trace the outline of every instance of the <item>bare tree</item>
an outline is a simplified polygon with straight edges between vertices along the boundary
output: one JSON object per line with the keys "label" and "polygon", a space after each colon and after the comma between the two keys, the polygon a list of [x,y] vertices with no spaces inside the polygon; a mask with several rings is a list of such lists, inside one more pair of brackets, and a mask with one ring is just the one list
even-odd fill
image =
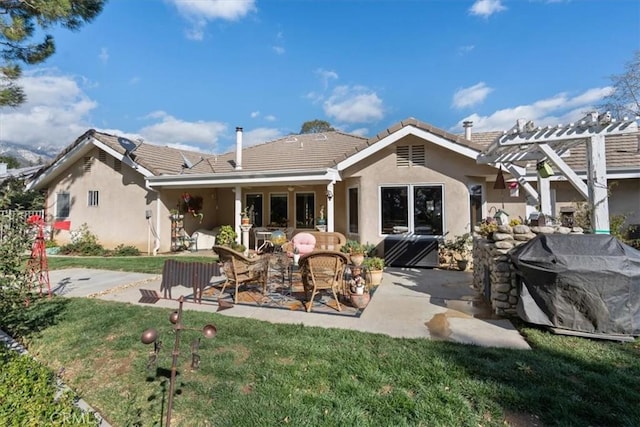
{"label": "bare tree", "polygon": [[640,50],[635,52],[633,59],[626,64],[624,73],[610,76],[614,90],[608,95],[598,107],[599,111],[610,111],[613,116],[617,118],[640,116]]}

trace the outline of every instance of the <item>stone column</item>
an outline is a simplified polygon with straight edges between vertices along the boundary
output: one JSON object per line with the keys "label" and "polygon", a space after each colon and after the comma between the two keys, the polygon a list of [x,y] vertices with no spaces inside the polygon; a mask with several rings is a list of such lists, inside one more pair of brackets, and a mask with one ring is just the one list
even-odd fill
{"label": "stone column", "polygon": [[242,231],[242,238],[241,243],[243,244],[245,248],[244,255],[248,257],[249,239],[249,232],[252,227],[252,223],[247,225],[240,225],[240,227]]}

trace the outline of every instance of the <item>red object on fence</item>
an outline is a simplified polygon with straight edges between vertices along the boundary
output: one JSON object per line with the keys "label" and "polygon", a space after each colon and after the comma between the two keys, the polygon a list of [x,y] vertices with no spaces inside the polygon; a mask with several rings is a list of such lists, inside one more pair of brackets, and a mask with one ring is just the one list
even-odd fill
{"label": "red object on fence", "polygon": [[57,221],[55,222],[54,223],[54,227],[52,227],[56,230],[70,230],[71,225],[71,221]]}

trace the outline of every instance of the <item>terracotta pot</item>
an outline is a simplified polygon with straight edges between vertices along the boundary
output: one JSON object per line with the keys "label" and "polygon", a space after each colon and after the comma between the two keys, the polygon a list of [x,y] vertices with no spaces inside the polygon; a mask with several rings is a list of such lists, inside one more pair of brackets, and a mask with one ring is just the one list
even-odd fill
{"label": "terracotta pot", "polygon": [[370,301],[370,294],[368,293],[363,293],[362,295],[352,294],[350,296],[351,305],[356,308],[365,308],[368,304]]}
{"label": "terracotta pot", "polygon": [[249,225],[250,222],[250,218],[248,217],[242,217],[241,220],[241,225]]}
{"label": "terracotta pot", "polygon": [[374,286],[380,285],[382,281],[383,274],[383,270],[371,270],[370,273],[371,281],[371,285]]}
{"label": "terracotta pot", "polygon": [[350,255],[351,263],[356,266],[360,266],[363,264],[365,256],[363,255],[365,254],[352,254]]}

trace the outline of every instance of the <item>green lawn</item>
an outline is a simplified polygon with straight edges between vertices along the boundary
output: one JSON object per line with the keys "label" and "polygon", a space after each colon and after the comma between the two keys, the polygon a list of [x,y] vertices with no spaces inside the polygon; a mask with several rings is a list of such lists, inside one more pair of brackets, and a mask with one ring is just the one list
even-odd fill
{"label": "green lawn", "polygon": [[[157,256],[143,256],[121,257],[86,257],[64,256],[52,256],[48,257],[48,265],[51,270],[67,268],[90,268],[134,272],[156,274],[161,274],[164,261],[169,258],[176,258],[178,255],[161,255]],[[185,261],[204,261],[209,262],[218,259],[211,256],[185,255],[180,255],[178,259]]]}
{"label": "green lawn", "polygon": [[[197,328],[213,322],[219,330],[214,340],[202,340],[200,370],[191,372],[189,344],[200,333],[191,330],[182,332],[173,425],[250,426],[260,425],[333,426],[410,426],[599,425],[640,426],[640,341],[621,343],[555,335],[523,325],[517,325],[532,347],[531,351],[492,349],[424,339],[401,339],[352,331],[269,323],[202,312],[184,311],[184,325]],[[163,425],[174,334],[168,319],[170,310],[90,299],[58,298],[37,302],[30,311],[33,333],[25,338],[31,353],[55,372],[63,371],[62,378],[115,426]],[[100,258],[51,257],[50,268],[86,267],[160,273],[164,257]],[[157,370],[146,370],[149,348],[140,342],[142,331],[151,326],[159,329],[163,345]]]}
{"label": "green lawn", "polygon": [[[420,339],[401,339],[351,331],[278,324],[185,310],[184,325],[197,328],[213,322],[219,330],[214,340],[201,341],[201,369],[191,372],[189,343],[200,334],[195,331],[183,331],[174,410],[174,425],[253,426],[257,425],[436,426],[481,426],[520,425],[592,425],[640,426],[640,342],[619,343],[558,336],[530,328],[521,328],[534,350],[493,349]],[[48,326],[38,320],[41,330],[26,339],[31,353],[56,372],[64,368],[63,379],[115,426],[160,425],[166,400],[173,334],[168,318],[169,310],[89,299],[56,299],[39,303],[33,312],[46,309]],[[158,327],[164,344],[156,371],[146,369],[149,348],[140,343],[141,332],[149,327]]]}

